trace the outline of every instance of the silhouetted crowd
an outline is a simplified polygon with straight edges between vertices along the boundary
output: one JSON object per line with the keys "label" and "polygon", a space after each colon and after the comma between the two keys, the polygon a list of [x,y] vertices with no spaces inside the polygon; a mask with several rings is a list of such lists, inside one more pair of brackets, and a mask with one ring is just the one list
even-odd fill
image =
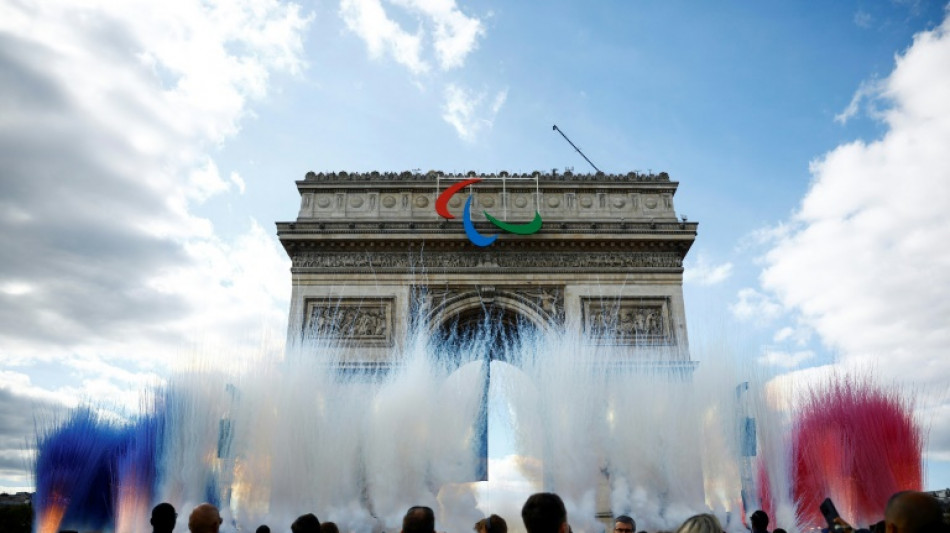
{"label": "silhouetted crowd", "polygon": [[[828,523],[828,531],[835,533],[950,533],[945,524],[943,510],[937,499],[927,493],[907,491],[894,494],[887,503],[883,520],[866,529],[855,529],[834,511],[828,513],[822,510]],[[522,508],[521,517],[527,533],[572,533],[564,503],[558,495],[553,493],[538,493],[529,497]],[[217,508],[211,504],[205,503],[194,508],[188,519],[188,530],[192,533],[218,533],[223,521]],[[423,506],[412,506],[403,517],[401,533],[435,533],[435,514],[431,508]],[[709,514],[700,514],[688,518],[673,532],[665,531],[656,533],[723,533],[723,528],[716,516]],[[161,503],[153,509],[150,522],[154,533],[172,533],[177,521],[177,512],[170,503]],[[291,526],[292,533],[340,533],[336,524],[328,521],[322,522],[311,512],[297,518]],[[475,523],[474,530],[478,533],[507,533],[507,523],[502,517],[494,514]],[[769,533],[769,516],[760,510],[750,515],[751,533]],[[615,517],[613,533],[638,533],[635,520],[627,514]],[[256,533],[272,533],[267,524],[256,528]],[[770,533],[786,533],[786,529],[774,528]]]}

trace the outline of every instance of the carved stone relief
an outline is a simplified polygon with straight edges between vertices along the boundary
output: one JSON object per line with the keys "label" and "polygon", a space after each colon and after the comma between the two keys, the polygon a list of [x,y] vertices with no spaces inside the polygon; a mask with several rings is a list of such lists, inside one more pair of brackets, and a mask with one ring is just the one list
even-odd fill
{"label": "carved stone relief", "polygon": [[305,304],[306,313],[305,332],[331,342],[341,342],[346,345],[365,347],[392,347],[394,299],[384,299],[367,302],[361,299],[344,299],[329,301],[322,299],[306,299]]}
{"label": "carved stone relief", "polygon": [[598,342],[626,345],[672,345],[675,341],[671,333],[669,303],[667,298],[581,298],[582,306],[584,333],[590,338]]}
{"label": "carved stone relief", "polygon": [[557,270],[566,269],[585,271],[596,271],[607,269],[659,268],[663,269],[682,268],[682,260],[678,252],[540,252],[509,254],[444,252],[433,251],[417,257],[403,252],[307,252],[297,252],[291,257],[294,269],[320,270],[400,268],[398,269],[421,268],[437,270],[460,270],[493,268],[516,269],[535,269],[540,268]]}

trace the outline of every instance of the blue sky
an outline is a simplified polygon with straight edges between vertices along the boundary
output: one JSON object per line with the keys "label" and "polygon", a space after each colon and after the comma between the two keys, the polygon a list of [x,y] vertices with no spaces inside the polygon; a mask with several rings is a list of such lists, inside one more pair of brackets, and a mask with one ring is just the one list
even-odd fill
{"label": "blue sky", "polygon": [[550,127],[556,123],[604,172],[665,171],[680,183],[675,209],[700,223],[699,236],[688,258],[685,289],[691,335],[721,327],[740,338],[748,360],[768,371],[806,380],[833,368],[868,369],[921,391],[920,414],[931,426],[929,470],[928,488],[950,487],[950,404],[945,400],[950,364],[944,363],[950,275],[943,210],[950,204],[950,160],[941,148],[950,144],[950,50],[946,5],[938,2],[546,2],[364,1],[289,3],[255,0],[218,4],[89,1],[0,4],[0,342],[0,487],[26,487],[21,448],[32,427],[28,406],[54,407],[94,398],[134,404],[138,386],[163,379],[168,360],[211,345],[239,359],[279,350],[290,290],[289,265],[274,235],[273,221],[294,219],[299,201],[293,182],[309,171],[429,170],[468,171],[588,170],[585,163]]}

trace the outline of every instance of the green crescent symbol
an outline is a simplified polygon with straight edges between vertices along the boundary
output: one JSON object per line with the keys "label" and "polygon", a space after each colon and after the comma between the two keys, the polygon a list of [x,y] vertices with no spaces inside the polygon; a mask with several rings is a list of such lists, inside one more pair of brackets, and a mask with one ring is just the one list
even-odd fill
{"label": "green crescent symbol", "polygon": [[534,219],[530,222],[523,224],[512,224],[501,221],[491,215],[486,211],[482,211],[488,220],[496,226],[504,231],[520,235],[528,235],[536,233],[542,228],[542,219],[540,213],[536,211]]}

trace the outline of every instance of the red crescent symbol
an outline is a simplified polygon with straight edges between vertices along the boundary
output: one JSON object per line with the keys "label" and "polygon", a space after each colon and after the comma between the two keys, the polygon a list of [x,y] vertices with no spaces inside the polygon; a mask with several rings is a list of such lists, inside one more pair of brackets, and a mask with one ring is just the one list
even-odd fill
{"label": "red crescent symbol", "polygon": [[448,201],[458,191],[469,185],[482,181],[482,178],[472,178],[453,185],[445,190],[437,199],[435,206],[436,212],[442,217],[446,219],[451,219],[455,218],[452,214],[448,212]]}

